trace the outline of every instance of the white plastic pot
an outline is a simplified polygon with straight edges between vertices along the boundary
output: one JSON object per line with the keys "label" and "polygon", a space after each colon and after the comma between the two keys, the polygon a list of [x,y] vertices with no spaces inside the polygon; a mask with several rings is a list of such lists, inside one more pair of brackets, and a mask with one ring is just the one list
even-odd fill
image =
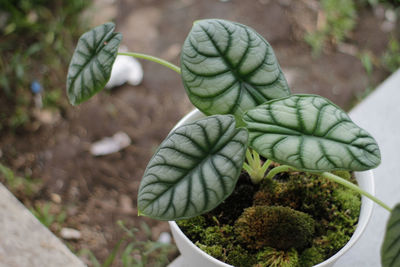
{"label": "white plastic pot", "polygon": [[[169,223],[174,238],[181,255],[177,260],[170,264],[170,267],[229,267],[232,266],[220,261],[207,254],[190,241],[185,235],[174,221],[170,221]],[[358,225],[353,235],[347,244],[343,248],[330,258],[314,266],[317,267],[328,267],[333,266],[335,262],[353,246],[361,236],[367,225],[371,216],[373,208],[373,202],[369,199],[365,197],[362,197],[361,210]],[[374,184],[374,180],[372,171],[367,171],[363,172],[356,172],[355,175],[359,186],[364,190],[374,195],[375,191]],[[193,110],[178,122],[174,129],[184,124],[203,118],[204,116],[199,110]]]}

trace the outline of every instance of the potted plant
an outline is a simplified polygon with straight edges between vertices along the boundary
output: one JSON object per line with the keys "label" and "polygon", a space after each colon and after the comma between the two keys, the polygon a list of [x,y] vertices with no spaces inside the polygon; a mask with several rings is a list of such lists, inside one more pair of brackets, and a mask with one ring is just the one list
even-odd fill
{"label": "potted plant", "polygon": [[[191,218],[204,214],[213,210],[233,193],[243,168],[254,183],[273,181],[273,177],[280,173],[294,172],[332,181],[369,198],[392,213],[382,251],[382,262],[384,266],[400,266],[400,246],[399,205],[392,209],[342,175],[338,175],[337,171],[367,171],[380,164],[380,152],[375,140],[364,130],[354,124],[345,112],[325,98],[315,95],[292,95],[271,47],[258,33],[244,25],[224,20],[210,19],[195,22],[182,48],[181,57],[181,68],[161,59],[138,53],[117,53],[122,36],[114,31],[113,23],[105,23],[81,36],[70,64],[67,80],[67,93],[70,101],[74,106],[88,99],[103,88],[109,79],[113,63],[118,54],[150,60],[161,64],[179,73],[191,102],[204,114],[204,118],[194,119],[198,114],[190,118],[191,122],[175,128],[162,143],[148,164],[139,188],[138,201],[139,214],[161,220],[173,221]],[[267,231],[268,235],[254,235],[249,238],[255,245],[275,234],[279,240],[281,232],[294,230],[293,239],[300,233],[314,232],[313,227],[303,228],[313,223],[309,216],[281,207],[269,207],[265,205],[254,210],[246,209],[247,215],[238,222],[240,226],[250,228],[259,222],[251,218],[255,214],[264,222],[266,217],[281,222],[288,220],[294,224],[277,224],[280,228],[258,227],[257,233]],[[298,246],[304,249],[311,235],[305,233]],[[285,244],[280,248],[287,251],[292,249]],[[226,266],[210,257],[217,266]],[[268,265],[278,266],[276,261]]]}

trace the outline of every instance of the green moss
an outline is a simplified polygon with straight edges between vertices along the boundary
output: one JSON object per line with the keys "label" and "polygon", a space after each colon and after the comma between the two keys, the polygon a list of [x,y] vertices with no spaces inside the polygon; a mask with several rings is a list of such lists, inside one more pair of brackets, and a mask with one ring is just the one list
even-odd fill
{"label": "green moss", "polygon": [[222,261],[224,261],[226,258],[225,252],[223,247],[220,245],[213,245],[209,246],[201,244],[202,243],[197,242],[196,245],[202,250],[211,256]]}
{"label": "green moss", "polygon": [[226,247],[233,242],[235,237],[234,235],[234,231],[233,226],[227,225],[226,225],[219,227],[220,226],[215,226],[207,227],[203,232],[201,235],[201,239],[203,244],[208,245],[212,245],[217,244]]}
{"label": "green moss", "polygon": [[[254,205],[274,205],[287,206],[300,211],[313,215],[313,219],[322,220],[333,221],[338,214],[334,214],[340,209],[342,211],[350,209],[351,217],[358,217],[360,201],[360,197],[342,186],[336,183],[313,174],[299,173],[285,174],[283,181],[270,180],[263,183],[261,190],[256,193],[254,197]],[[351,176],[349,172],[343,171],[334,173],[344,178],[352,181],[354,180]],[[335,193],[336,190],[346,191]]]}
{"label": "green moss", "polygon": [[194,242],[200,239],[200,238],[203,234],[204,230],[206,227],[206,221],[204,217],[202,216],[198,216],[193,218],[176,221],[176,222],[180,228],[190,240],[194,241]]}
{"label": "green moss", "polygon": [[207,221],[211,222],[217,220],[221,224],[228,224],[232,225],[241,214],[244,209],[252,205],[253,201],[253,196],[258,189],[258,186],[253,184],[248,177],[243,177],[243,173],[239,179],[234,191],[230,196],[217,207],[209,213],[205,215]]}
{"label": "green moss", "polygon": [[347,214],[352,217],[358,217],[360,212],[361,200],[358,194],[355,192],[351,190],[345,189],[339,189],[335,191],[334,192],[333,196],[336,198],[340,205],[342,210]]}
{"label": "green moss", "polygon": [[310,248],[308,248],[302,252],[299,258],[299,266],[302,267],[310,267],[324,261],[325,257],[325,253],[323,249],[317,246],[313,246]]}
{"label": "green moss", "polygon": [[227,263],[234,266],[247,267],[252,267],[256,262],[256,257],[252,254],[246,250],[241,247],[240,245],[236,245],[232,244],[232,243],[225,247],[219,244],[209,245],[202,244],[197,241],[196,245],[205,252],[215,258],[219,260]]}
{"label": "green moss", "polygon": [[[218,259],[234,266],[254,267],[273,266],[294,266],[307,267],[320,263],[335,253],[347,243],[355,229],[360,210],[361,198],[351,190],[346,189],[342,186],[313,174],[297,173],[285,174],[278,175],[278,180],[270,180],[263,181],[258,192],[253,194],[256,189],[251,189],[245,178],[238,186],[233,198],[211,212],[191,219],[179,221],[178,224],[188,237],[196,243],[205,252]],[[354,178],[347,172],[336,172],[335,174],[354,182]],[[288,226],[283,218],[292,218],[294,222],[293,226]],[[303,225],[315,225],[315,231],[311,234],[309,229]],[[293,219],[298,212],[304,221]],[[267,225],[275,219],[275,226]],[[295,255],[291,247],[298,247]],[[240,212],[244,212],[238,218],[234,219]],[[270,211],[275,209],[281,210],[280,212]],[[233,205],[230,201],[241,204]],[[277,248],[273,249],[271,247],[278,244]],[[311,218],[308,214],[312,214],[313,219],[304,219]],[[254,201],[249,201],[250,196]],[[277,208],[276,206],[287,206]]]}
{"label": "green moss", "polygon": [[299,260],[297,251],[294,249],[292,249],[288,251],[281,251],[270,247],[266,247],[266,248],[258,253],[256,257],[258,262],[255,266],[258,267],[298,267],[299,265]]}
{"label": "green moss", "polygon": [[278,205],[290,207],[294,209],[299,209],[301,206],[302,194],[301,189],[290,181],[278,181],[270,179],[263,180],[262,189],[257,192],[254,196],[253,204],[254,206],[271,205]]}
{"label": "green moss", "polygon": [[337,230],[335,231],[328,231],[327,234],[319,238],[314,241],[315,246],[320,248],[324,253],[326,258],[330,257],[343,247],[349,240],[350,238],[351,237],[342,230]]}
{"label": "green moss", "polygon": [[252,267],[255,263],[256,265],[256,257],[254,257],[254,255],[250,253],[239,245],[236,245],[230,244],[227,249],[228,253],[226,260],[227,263],[234,266],[247,267]]}
{"label": "green moss", "polygon": [[291,248],[295,248],[301,250],[307,247],[311,242],[314,232],[314,225],[315,223],[311,216],[302,212],[294,210],[288,207],[276,206],[252,206],[254,207],[247,208],[235,223],[235,232],[238,236],[238,240],[244,244],[250,249],[259,249],[267,246],[279,249],[286,250]]}

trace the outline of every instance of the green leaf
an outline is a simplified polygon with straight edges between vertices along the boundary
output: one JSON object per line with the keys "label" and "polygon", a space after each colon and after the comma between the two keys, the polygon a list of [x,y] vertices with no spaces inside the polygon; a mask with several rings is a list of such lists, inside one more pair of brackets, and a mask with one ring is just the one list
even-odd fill
{"label": "green leaf", "polygon": [[347,170],[360,171],[370,169],[380,165],[380,152],[376,141],[364,130],[354,124],[345,112],[325,98],[314,95],[294,95],[276,100],[272,100],[245,113],[244,120],[249,131],[250,146],[263,156],[279,163],[289,165],[305,171],[320,171]]}
{"label": "green leaf", "polygon": [[386,231],[383,244],[381,250],[381,261],[383,267],[396,267],[400,266],[400,204],[397,204],[391,213],[391,215],[387,224]]}
{"label": "green leaf", "polygon": [[82,35],[79,40],[71,60],[68,71],[67,80],[67,94],[71,104],[76,105],[85,101],[104,88],[110,77],[113,64],[117,55],[119,45],[122,39],[122,35],[119,33],[114,33],[115,25],[112,23],[106,23],[91,30]]}
{"label": "green leaf", "polygon": [[241,171],[247,147],[248,134],[246,129],[242,128],[235,129],[235,118],[230,115],[216,115],[199,120],[193,123],[181,126],[169,135],[160,146],[147,167],[139,189],[138,202],[139,214],[162,220],[175,220],[193,217],[213,209],[231,194],[235,186]]}
{"label": "green leaf", "polygon": [[209,19],[196,21],[183,46],[181,56],[181,65],[182,79],[187,92],[192,103],[206,115],[219,114],[233,114],[239,117],[247,110],[265,102],[265,101],[286,96],[290,94],[289,88],[271,47],[265,39],[252,29],[244,25],[224,20]]}

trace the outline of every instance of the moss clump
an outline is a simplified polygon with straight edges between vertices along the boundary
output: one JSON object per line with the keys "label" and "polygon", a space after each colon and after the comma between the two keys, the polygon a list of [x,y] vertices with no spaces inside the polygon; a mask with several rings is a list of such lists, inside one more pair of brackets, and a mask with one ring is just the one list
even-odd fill
{"label": "moss clump", "polygon": [[[335,195],[336,190],[343,190],[349,192],[343,186],[314,174],[304,173],[289,173],[281,180],[266,180],[263,184],[261,189],[254,195],[254,205],[274,205],[287,206],[300,211],[313,215],[313,218],[317,220],[322,219],[333,220],[335,216],[333,212],[337,210],[337,207],[341,207],[342,203],[347,203],[349,195]],[[352,196],[356,198],[350,200],[354,203],[353,210],[358,214],[360,202],[355,199],[361,199],[358,195],[353,193]],[[335,172],[342,177],[353,181],[351,176],[347,171]]]}
{"label": "moss clump", "polygon": [[225,259],[225,249],[220,245],[209,245],[209,246],[201,244],[202,243],[197,242],[196,245],[202,250],[206,253],[215,258],[221,260]]}
{"label": "moss clump", "polygon": [[[330,257],[344,246],[354,232],[359,214],[361,202],[361,198],[355,193],[338,184],[329,181],[314,174],[298,172],[289,174],[283,173],[272,179],[265,180],[261,185],[255,186],[246,178],[241,177],[232,195],[218,207],[209,213],[190,219],[177,222],[185,234],[204,251],[215,258],[232,265],[244,267],[287,266],[309,267],[319,263]],[[280,216],[293,219],[295,223],[293,228],[283,225]],[[355,182],[348,172],[338,172],[334,174]],[[274,227],[268,226],[266,221],[270,221],[273,217],[277,222]],[[310,228],[301,228],[311,224],[315,225],[315,232],[311,233]],[[299,222],[293,214],[300,214],[305,221]],[[285,241],[297,243],[293,245],[287,245]],[[297,247],[296,251],[292,248],[284,249],[291,246]],[[272,209],[281,210],[281,216],[277,211]]]}
{"label": "moss clump", "polygon": [[326,258],[331,256],[334,254],[344,246],[349,240],[351,236],[345,233],[344,229],[341,229],[333,231],[328,231],[327,234],[321,237],[314,240],[314,246],[319,247],[324,253],[326,257]]}
{"label": "moss clump", "polygon": [[239,242],[244,243],[248,249],[259,249],[267,246],[283,250],[293,248],[301,250],[309,246],[313,238],[315,223],[311,216],[302,212],[294,210],[288,207],[278,206],[252,206],[254,207],[247,208],[235,223],[235,233],[237,234]]}
{"label": "moss clump", "polygon": [[180,220],[176,222],[180,228],[185,234],[189,239],[195,242],[200,239],[203,234],[205,228],[207,227],[205,218],[202,216],[198,216],[188,219]]}
{"label": "moss clump", "polygon": [[233,226],[228,225],[224,225],[222,226],[215,226],[207,227],[203,232],[201,236],[202,243],[206,245],[212,245],[217,244],[226,247],[231,244],[234,240],[235,239]]}
{"label": "moss clump", "polygon": [[234,191],[230,196],[217,207],[206,215],[207,220],[211,222],[217,219],[220,224],[228,224],[233,225],[236,220],[242,213],[244,209],[252,205],[253,201],[253,197],[255,193],[259,189],[257,185],[252,184],[252,183],[248,176],[242,174],[239,179]]}
{"label": "moss clump", "polygon": [[234,266],[247,267],[253,267],[256,262],[256,257],[248,251],[243,248],[239,245],[230,244],[227,246],[223,246],[219,244],[209,245],[202,244],[197,241],[196,245],[205,252],[215,258],[222,261]]}
{"label": "moss clump", "polygon": [[281,251],[270,247],[266,247],[264,250],[260,251],[257,255],[257,259],[258,263],[253,267],[298,267],[299,265],[299,260],[297,251],[294,249],[292,249],[288,251]]}
{"label": "moss clump", "polygon": [[359,195],[355,192],[351,190],[347,189],[338,189],[333,192],[333,195],[341,205],[341,209],[351,217],[358,217],[360,210],[360,206],[361,204]]}
{"label": "moss clump", "polygon": [[235,241],[235,235],[233,226],[229,225],[223,225],[221,226],[210,226],[204,229],[201,235],[201,242],[197,242],[196,245],[204,251],[210,255],[220,260],[228,263],[235,266],[251,266],[255,264],[255,260],[253,256],[246,250]]}
{"label": "moss clump", "polygon": [[228,251],[226,262],[234,266],[247,267],[252,267],[257,263],[256,258],[253,254],[250,253],[239,245],[231,245],[233,244],[229,245],[227,249]]}
{"label": "moss clump", "polygon": [[308,248],[304,250],[301,254],[299,258],[299,266],[302,267],[309,267],[317,264],[325,260],[325,254],[323,249],[317,246],[313,246],[310,248]]}

